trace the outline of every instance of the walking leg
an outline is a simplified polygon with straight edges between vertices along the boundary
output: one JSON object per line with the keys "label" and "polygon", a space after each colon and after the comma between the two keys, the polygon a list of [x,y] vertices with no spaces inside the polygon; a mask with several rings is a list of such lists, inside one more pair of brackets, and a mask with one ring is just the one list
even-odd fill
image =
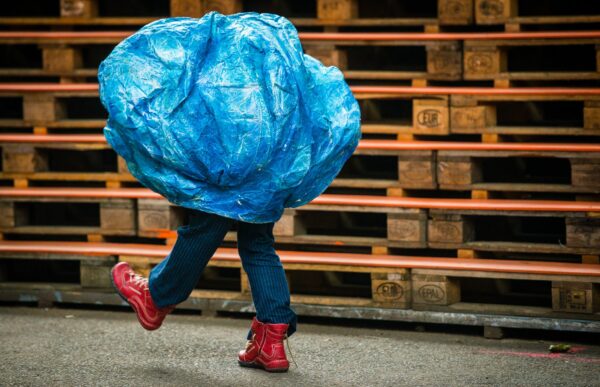
{"label": "walking leg", "polygon": [[190,215],[190,221],[188,225],[177,228],[177,240],[170,254],[158,265],[152,269],[149,278],[149,288],[151,296],[157,306],[162,307],[169,305],[174,305],[186,300],[194,289],[204,269],[233,223],[231,219],[212,214],[194,210]]}
{"label": "walking leg", "polygon": [[[272,232],[274,223],[258,224],[239,222],[238,233],[238,248],[242,261],[242,265],[248,276],[253,300],[257,314],[257,319],[264,323],[281,324],[279,323],[289,324],[287,335],[289,336],[295,332],[297,323],[297,316],[290,306],[290,294],[284,270],[279,258],[274,249],[274,238]],[[251,338],[250,331],[247,339]]]}

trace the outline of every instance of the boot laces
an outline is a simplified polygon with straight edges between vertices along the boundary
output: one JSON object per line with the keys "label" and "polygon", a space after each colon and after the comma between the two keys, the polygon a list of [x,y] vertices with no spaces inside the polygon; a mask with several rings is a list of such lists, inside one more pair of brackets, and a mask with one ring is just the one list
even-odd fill
{"label": "boot laces", "polygon": [[130,282],[134,285],[143,288],[147,288],[148,284],[148,282],[146,278],[136,273],[130,273]]}

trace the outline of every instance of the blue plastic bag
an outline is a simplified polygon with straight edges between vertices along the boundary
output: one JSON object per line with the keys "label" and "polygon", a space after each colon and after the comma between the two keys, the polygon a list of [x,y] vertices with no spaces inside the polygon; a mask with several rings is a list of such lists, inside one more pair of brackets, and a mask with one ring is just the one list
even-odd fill
{"label": "blue plastic bag", "polygon": [[201,18],[169,18],[150,23],[115,47],[99,68],[100,99],[110,115],[103,133],[115,151],[124,158],[131,173],[144,185],[180,206],[204,211],[247,222],[264,223],[278,220],[285,207],[298,207],[310,201],[324,191],[356,148],[360,137],[360,110],[339,69],[324,66],[317,60],[304,54],[296,30],[287,19],[273,14],[242,13],[226,16],[213,12]]}

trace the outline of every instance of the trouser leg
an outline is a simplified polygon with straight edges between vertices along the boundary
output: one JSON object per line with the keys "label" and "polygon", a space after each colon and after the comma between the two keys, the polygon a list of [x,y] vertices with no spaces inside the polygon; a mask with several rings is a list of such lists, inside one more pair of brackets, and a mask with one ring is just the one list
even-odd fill
{"label": "trouser leg", "polygon": [[[253,300],[259,321],[267,323],[283,323],[290,324],[288,330],[288,336],[294,333],[297,323],[297,316],[290,306],[290,294],[284,270],[279,258],[274,249],[274,240],[272,232],[274,223],[255,224],[239,222],[238,231],[238,247],[243,267],[248,276]],[[250,331],[247,338],[251,337]]]}
{"label": "trouser leg", "polygon": [[213,214],[197,211],[191,211],[189,225],[177,228],[177,239],[171,252],[161,263],[152,269],[149,278],[149,288],[153,300],[158,307],[162,307],[177,304],[187,299],[196,285],[204,269],[233,223],[233,220]]}

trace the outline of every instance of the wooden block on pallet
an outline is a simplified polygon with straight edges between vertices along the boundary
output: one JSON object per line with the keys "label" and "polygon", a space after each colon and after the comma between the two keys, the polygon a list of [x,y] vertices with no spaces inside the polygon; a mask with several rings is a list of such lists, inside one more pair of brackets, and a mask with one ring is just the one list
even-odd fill
{"label": "wooden block on pallet", "polygon": [[73,47],[64,47],[54,45],[54,46],[42,46],[43,69],[52,72],[63,72],[68,73],[72,72],[76,69],[81,68],[83,63],[81,50]]}
{"label": "wooden block on pallet", "polygon": [[203,0],[203,9],[204,13],[215,11],[225,15],[228,15],[240,12],[242,12],[242,0]]}
{"label": "wooden block on pallet", "polygon": [[162,200],[142,199],[138,199],[138,230],[141,231],[171,230],[170,213],[170,204],[166,201]]}
{"label": "wooden block on pallet", "polygon": [[459,244],[472,240],[475,233],[474,225],[462,215],[452,214],[434,213],[428,223],[428,242],[448,243]]}
{"label": "wooden block on pallet", "polygon": [[14,203],[12,202],[0,201],[0,229],[8,229],[12,228],[16,226],[16,217]]}
{"label": "wooden block on pallet", "polygon": [[61,17],[86,18],[92,18],[98,16],[98,0],[60,0],[60,13]]}
{"label": "wooden block on pallet", "polygon": [[449,133],[449,112],[448,101],[445,99],[415,99],[413,102],[413,125],[415,134],[429,134],[444,135]]}
{"label": "wooden block on pallet", "polygon": [[430,44],[426,46],[427,56],[427,72],[431,80],[461,80],[463,71],[462,64],[462,53],[460,49],[460,45],[456,42],[451,43],[440,43]]}
{"label": "wooden block on pallet", "polygon": [[398,170],[399,182],[402,188],[414,188],[431,189],[437,187],[436,170],[435,153],[431,151],[407,151],[401,153],[398,158]]}
{"label": "wooden block on pallet", "polygon": [[484,105],[482,106],[452,106],[450,109],[451,113],[450,128],[450,132],[454,131],[480,133],[485,132],[488,128],[495,127],[497,118],[496,115],[496,107],[491,105]]}
{"label": "wooden block on pallet", "polygon": [[329,44],[310,44],[312,45],[307,45],[305,50],[307,54],[317,59],[322,62],[326,66],[334,66],[342,70],[347,69],[347,55],[345,50],[337,48],[335,45]]}
{"label": "wooden block on pallet", "polygon": [[412,274],[412,302],[413,306],[417,305],[440,305],[447,306],[459,302],[461,293],[458,279],[440,275],[432,275]]}
{"label": "wooden block on pallet", "polygon": [[478,46],[472,47],[468,46],[464,48],[464,78],[468,80],[487,79],[493,79],[499,76],[500,73],[507,71],[507,65],[506,52],[495,46],[487,47],[482,47]]}
{"label": "wooden block on pallet", "polygon": [[387,238],[391,241],[406,242],[412,245],[425,246],[427,238],[427,213],[423,210],[416,214],[397,214],[393,213],[387,214]]}
{"label": "wooden block on pallet", "polygon": [[273,230],[273,236],[293,236],[307,233],[306,230],[303,223],[302,223],[297,215],[295,210],[286,209],[283,214],[281,218],[275,223]]}
{"label": "wooden block on pallet", "polygon": [[137,205],[138,213],[137,217],[138,227],[138,231],[140,235],[155,236],[155,232],[174,230],[185,223],[185,211],[180,208],[175,207],[171,205],[166,200],[146,199],[138,199]]}
{"label": "wooden block on pallet", "polygon": [[105,259],[88,259],[80,261],[80,282],[82,287],[87,288],[111,288],[112,286],[110,278],[110,273],[113,266],[116,262],[116,259],[107,260]]}
{"label": "wooden block on pallet", "polygon": [[456,186],[468,186],[474,183],[481,181],[482,177],[482,173],[480,165],[475,162],[472,157],[445,156],[438,154],[437,165],[437,180],[439,185]]}
{"label": "wooden block on pallet", "polygon": [[554,311],[563,312],[588,313],[595,313],[600,312],[600,284],[572,282],[562,282],[552,281],[552,307]]}
{"label": "wooden block on pallet", "polygon": [[34,122],[39,121],[56,121],[65,117],[66,115],[66,110],[63,103],[57,100],[53,94],[49,93],[32,93],[23,95],[23,117],[25,121],[30,121]]}
{"label": "wooden block on pallet", "polygon": [[477,24],[502,24],[507,23],[512,17],[517,16],[518,0],[475,0],[475,19]]}
{"label": "wooden block on pallet", "polygon": [[373,300],[377,306],[403,309],[410,308],[411,304],[411,289],[410,272],[408,268],[401,271],[392,273],[371,273],[372,295]]}
{"label": "wooden block on pallet", "polygon": [[336,20],[353,19],[358,17],[358,0],[317,0],[317,17],[320,19],[329,19]]}
{"label": "wooden block on pallet", "polygon": [[447,25],[465,25],[472,24],[474,19],[473,4],[473,0],[438,0],[438,20],[440,24]]}
{"label": "wooden block on pallet", "polygon": [[103,232],[115,235],[136,235],[136,225],[135,204],[134,200],[128,199],[111,199],[111,200],[100,202],[100,226]]}
{"label": "wooden block on pallet", "polygon": [[595,159],[570,159],[571,169],[571,184],[575,187],[582,187],[590,188],[588,187],[600,188],[600,159],[595,158]]}
{"label": "wooden block on pallet", "polygon": [[23,144],[7,144],[2,147],[2,172],[9,173],[30,173],[40,171],[44,171],[48,169],[48,162],[47,157],[45,157],[35,150],[34,146]]}
{"label": "wooden block on pallet", "polygon": [[600,247],[600,218],[566,218],[566,243],[568,247],[579,247],[596,248]]}
{"label": "wooden block on pallet", "polygon": [[237,13],[242,11],[242,0],[170,0],[170,10],[171,16],[201,17],[204,14],[213,11],[226,15]]}
{"label": "wooden block on pallet", "polygon": [[584,101],[584,129],[595,130],[600,129],[600,101]]}
{"label": "wooden block on pallet", "polygon": [[204,14],[202,0],[170,0],[170,15],[176,17],[200,17]]}

